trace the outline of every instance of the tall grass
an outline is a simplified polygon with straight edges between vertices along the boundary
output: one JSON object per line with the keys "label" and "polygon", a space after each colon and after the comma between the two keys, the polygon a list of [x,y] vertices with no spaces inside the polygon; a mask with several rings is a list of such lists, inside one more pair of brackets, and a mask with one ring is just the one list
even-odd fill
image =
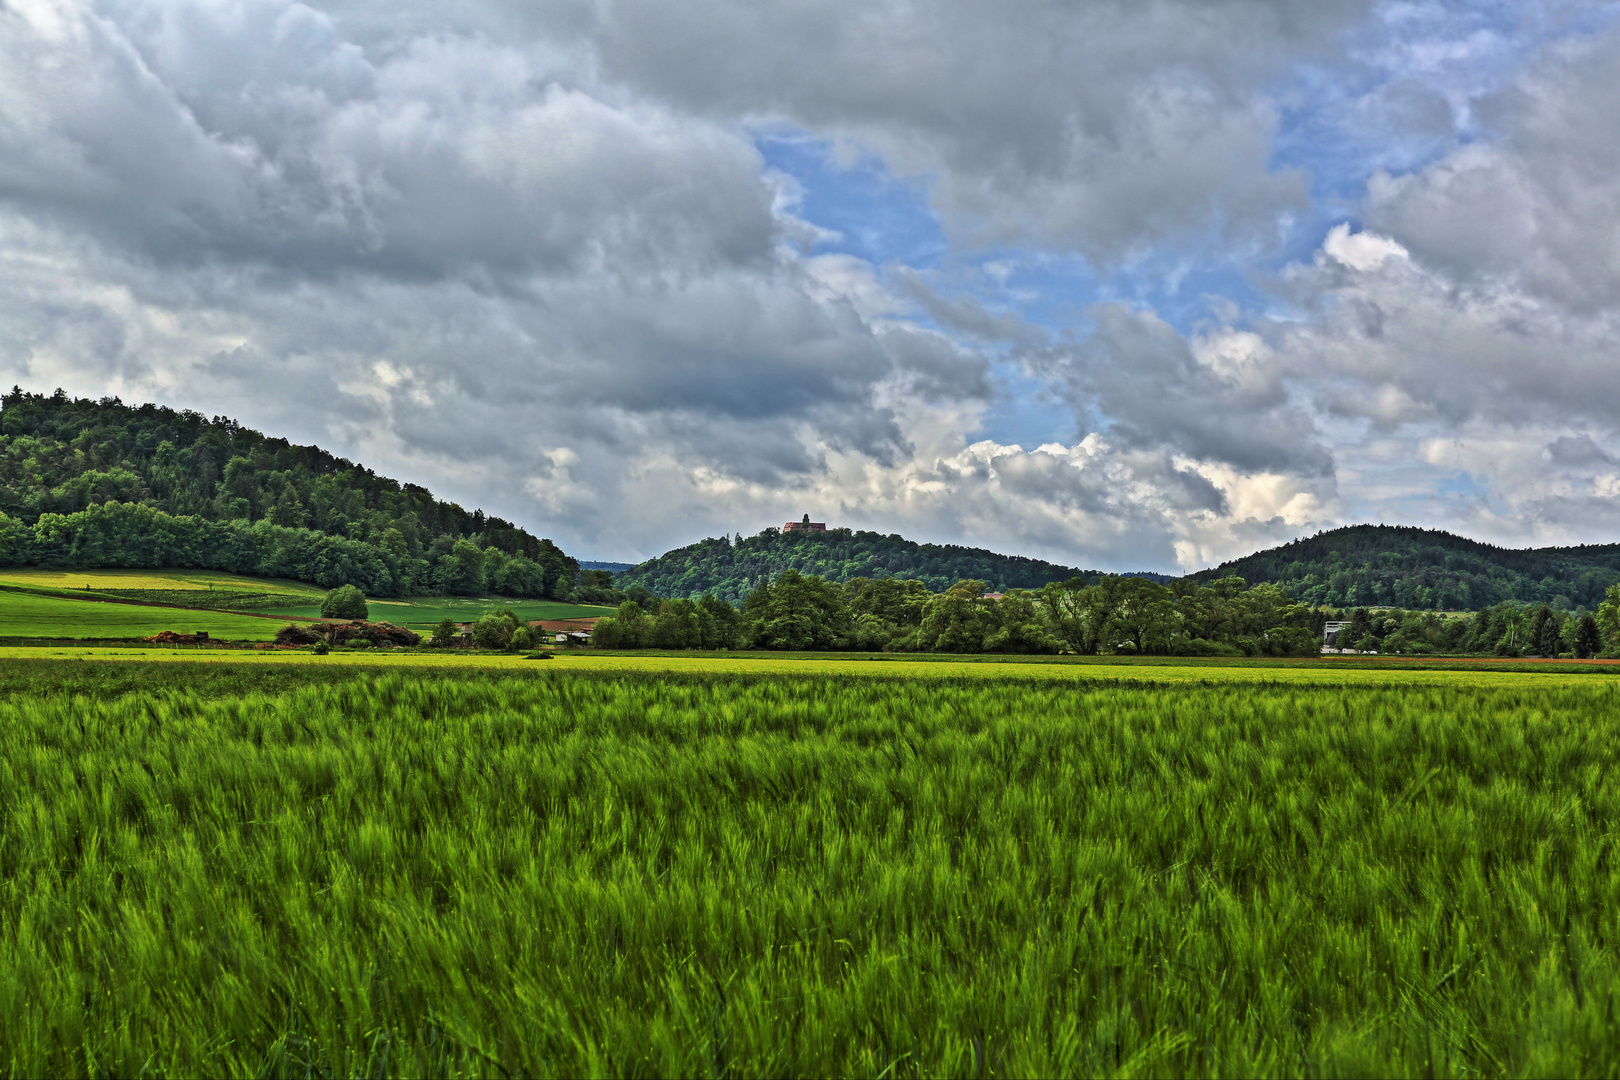
{"label": "tall grass", "polygon": [[40,675],[29,694],[0,697],[0,1070],[19,1075],[1168,1075],[1613,1075],[1620,1067],[1616,1020],[1620,877],[1614,853],[1620,694],[1606,682],[1550,688],[1124,687],[780,677],[717,679],[393,675],[200,692],[171,666],[145,693],[83,695]]}

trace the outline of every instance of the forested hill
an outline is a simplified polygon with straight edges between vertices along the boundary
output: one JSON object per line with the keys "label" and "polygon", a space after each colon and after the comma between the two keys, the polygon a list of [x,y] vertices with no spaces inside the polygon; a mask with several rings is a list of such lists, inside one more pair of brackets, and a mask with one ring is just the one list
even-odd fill
{"label": "forested hill", "polygon": [[1610,585],[1620,580],[1620,544],[1516,550],[1497,547],[1445,532],[1400,526],[1358,525],[1330,531],[1231,561],[1191,576],[1205,580],[1236,574],[1251,584],[1275,583],[1297,601],[1339,607],[1384,606],[1431,610],[1476,609],[1511,600],[1548,603],[1566,609],[1581,605],[1594,610]]}
{"label": "forested hill", "polygon": [[899,578],[923,581],[932,591],[941,592],[961,580],[984,580],[992,592],[1016,588],[1037,589],[1051,581],[1099,577],[1098,573],[1033,559],[960,546],[916,543],[896,535],[836,528],[821,532],[786,532],[771,527],[752,537],[712,538],[669,552],[615,576],[619,588],[642,585],[658,596],[680,598],[712,594],[737,604],[761,583],[772,581],[790,568],[837,583],[857,578]]}
{"label": "forested hill", "polygon": [[206,568],[297,579],[321,585],[355,584],[373,596],[442,592],[460,595],[565,596],[573,586],[579,566],[553,544],[506,521],[435,499],[425,488],[396,481],[314,446],[297,446],[243,427],[231,419],[155,406],[126,406],[113,397],[97,401],[14,390],[0,398],[0,564]]}

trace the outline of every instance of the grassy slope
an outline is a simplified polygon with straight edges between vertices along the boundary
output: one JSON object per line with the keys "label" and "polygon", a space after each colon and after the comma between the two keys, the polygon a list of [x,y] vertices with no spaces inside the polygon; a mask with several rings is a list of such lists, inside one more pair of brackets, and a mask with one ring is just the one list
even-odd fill
{"label": "grassy slope", "polygon": [[[431,596],[397,599],[369,599],[368,604],[370,618],[418,628],[431,627],[447,617],[459,622],[475,620],[485,611],[510,608],[521,618],[531,620],[587,618],[612,615],[614,608],[543,600],[518,600],[510,598],[464,598]],[[266,608],[265,613],[289,617],[315,617],[319,615],[319,604],[302,606]]]}
{"label": "grassy slope", "polygon": [[51,590],[83,590],[87,585],[90,591],[113,590],[129,590],[262,592],[276,594],[296,594],[320,598],[325,591],[306,583],[282,579],[268,579],[207,570],[125,569],[77,569],[0,567],[0,584]]}
{"label": "grassy slope", "polygon": [[0,589],[10,594],[22,589],[43,596],[130,601],[212,611],[259,611],[276,604],[318,604],[325,592],[307,584],[280,579],[265,579],[212,571],[147,569],[104,569],[18,568],[0,568]]}
{"label": "grassy slope", "polygon": [[261,641],[271,639],[282,624],[278,621],[215,611],[167,608],[70,599],[19,592],[0,592],[0,637],[101,638],[146,638],[168,629],[185,634],[200,630],[221,639]]}
{"label": "grassy slope", "polygon": [[[166,628],[185,632],[199,628],[229,639],[265,640],[272,637],[279,624],[263,619],[241,619],[227,613],[234,609],[283,618],[317,618],[324,591],[303,583],[200,570],[66,570],[54,568],[0,568],[0,636],[43,636],[77,638],[148,637]],[[526,619],[585,618],[610,614],[613,609],[545,601],[516,601],[498,598],[420,597],[369,601],[370,618],[426,628],[447,617],[462,621],[475,619],[485,610],[510,606]],[[113,600],[141,600],[191,609],[174,611],[123,604],[91,603],[56,595],[65,592]],[[264,607],[265,599],[302,597],[306,602],[292,606]],[[227,597],[232,606],[220,611]]]}
{"label": "grassy slope", "polygon": [[[1620,1063],[1611,1023],[1620,989],[1620,873],[1609,857],[1619,800],[1620,693],[1611,681],[1481,675],[1445,686],[1223,685],[1253,668],[1217,669],[1221,683],[1166,688],[1003,681],[638,677],[610,656],[605,677],[570,675],[564,661],[529,665],[530,679],[380,675],[376,662],[314,684],[251,682],[266,666],[1,664],[0,723],[0,931],[0,1042],[17,1074],[778,1075],[1613,1075]],[[80,693],[106,672],[144,674],[132,694]],[[1008,665],[1090,679],[1100,666]],[[245,700],[218,673],[241,670]]]}

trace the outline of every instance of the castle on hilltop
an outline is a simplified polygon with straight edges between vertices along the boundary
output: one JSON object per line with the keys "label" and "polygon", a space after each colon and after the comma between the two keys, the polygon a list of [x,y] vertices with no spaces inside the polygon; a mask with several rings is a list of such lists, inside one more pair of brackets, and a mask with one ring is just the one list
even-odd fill
{"label": "castle on hilltop", "polygon": [[826,522],[812,522],[807,512],[801,522],[786,522],[783,528],[784,532],[802,531],[815,532],[823,532],[827,530]]}

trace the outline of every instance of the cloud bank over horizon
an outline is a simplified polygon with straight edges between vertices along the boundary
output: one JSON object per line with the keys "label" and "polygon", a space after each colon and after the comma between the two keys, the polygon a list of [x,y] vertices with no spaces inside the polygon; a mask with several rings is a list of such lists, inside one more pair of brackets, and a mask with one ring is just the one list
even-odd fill
{"label": "cloud bank over horizon", "polygon": [[522,523],[583,558],[638,560],[710,534],[754,531],[808,511],[829,522],[1109,569],[1192,570],[1324,528],[1367,520],[1441,527],[1512,546],[1620,540],[1620,27],[1615,5],[1149,0],[906,3],[899,0],[558,0],[544,5],[182,0],[0,1],[0,380],[194,409],[328,449]]}

